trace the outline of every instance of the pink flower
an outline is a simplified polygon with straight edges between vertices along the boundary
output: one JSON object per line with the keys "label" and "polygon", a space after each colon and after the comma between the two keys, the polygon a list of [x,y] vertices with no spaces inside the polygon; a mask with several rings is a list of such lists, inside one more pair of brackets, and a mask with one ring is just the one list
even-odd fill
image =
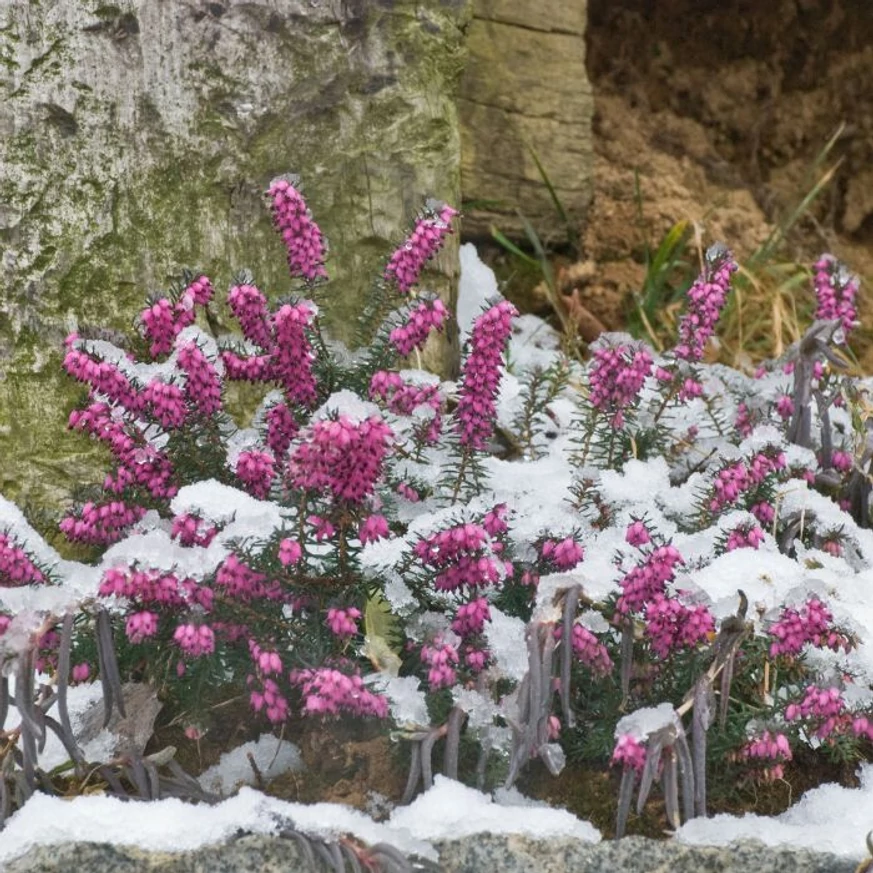
{"label": "pink flower", "polygon": [[464,365],[456,415],[456,429],[462,445],[468,449],[483,450],[492,432],[496,413],[495,404],[501,376],[503,350],[510,335],[512,319],[518,314],[514,306],[505,300],[488,310],[475,321],[472,332],[470,352]]}
{"label": "pink flower", "polygon": [[361,614],[360,610],[354,607],[349,607],[345,609],[330,608],[327,613],[326,624],[334,635],[343,638],[347,638],[356,635],[358,632],[357,620],[361,618]]}
{"label": "pink flower", "polygon": [[640,611],[646,603],[651,601],[657,596],[664,594],[666,583],[673,579],[675,566],[685,562],[674,546],[668,544],[656,548],[646,555],[640,563],[629,571],[619,583],[623,592],[617,603],[618,613],[625,614]]}
{"label": "pink flower", "polygon": [[365,544],[387,538],[391,535],[387,519],[383,516],[379,514],[373,514],[365,519],[359,526],[358,536],[362,544]]}
{"label": "pink flower", "polygon": [[858,277],[849,272],[845,266],[830,254],[823,254],[813,266],[813,285],[817,300],[816,318],[830,320],[839,319],[846,334],[858,323],[855,301],[859,288]]}
{"label": "pink flower", "polygon": [[28,556],[24,549],[17,545],[10,535],[5,533],[0,533],[0,587],[17,587],[25,585],[42,583],[46,581],[45,575]]}
{"label": "pink flower", "polygon": [[661,658],[667,658],[672,652],[685,648],[692,648],[705,639],[714,628],[714,618],[703,604],[689,609],[678,600],[657,593],[645,607],[646,633],[654,653]]}
{"label": "pink flower", "polygon": [[290,679],[292,683],[300,686],[304,697],[303,715],[337,716],[343,713],[359,716],[375,716],[384,719],[389,713],[386,699],[369,691],[364,684],[361,676],[357,673],[349,675],[333,668],[310,669],[291,672]]}
{"label": "pink flower", "polygon": [[171,535],[172,539],[178,539],[181,545],[188,547],[196,546],[207,547],[214,538],[218,531],[215,526],[206,526],[203,520],[194,515],[188,514],[181,514],[173,518]]}
{"label": "pink flower", "polygon": [[650,352],[640,344],[623,344],[611,345],[604,339],[594,344],[592,361],[589,371],[589,401],[595,409],[610,414],[613,426],[619,428],[624,425],[624,411],[635,403],[646,378],[651,372],[653,362]]}
{"label": "pink flower", "polygon": [[380,417],[374,416],[357,422],[344,415],[334,419],[323,419],[315,422],[308,430],[305,442],[298,446],[292,455],[289,468],[291,480],[296,487],[309,490],[328,491],[335,500],[356,504],[363,502],[372,493],[382,473],[382,464],[388,452],[394,436],[393,432]]}
{"label": "pink flower", "polygon": [[549,561],[558,571],[566,571],[572,569],[584,559],[584,549],[569,536],[562,541],[546,540],[541,549],[541,556],[544,561]]}
{"label": "pink flower", "polygon": [[155,613],[147,611],[142,611],[130,615],[127,620],[125,629],[128,640],[132,643],[142,643],[146,638],[154,636],[157,632],[158,626],[158,617]]}
{"label": "pink flower", "polygon": [[704,269],[687,293],[687,311],[680,321],[679,332],[679,341],[674,350],[675,357],[694,362],[702,360],[706,345],[712,335],[730,289],[731,274],[737,270],[738,266],[730,252],[719,243],[710,247],[706,252]]}
{"label": "pink flower", "polygon": [[277,403],[266,412],[267,428],[267,435],[266,442],[275,457],[281,459],[288,450],[293,439],[297,434],[299,429],[296,420],[285,403]]}
{"label": "pink flower", "polygon": [[630,545],[638,547],[646,544],[652,541],[646,525],[640,520],[635,520],[627,528],[625,539]]}
{"label": "pink flower", "polygon": [[459,660],[456,648],[438,637],[431,645],[423,645],[421,653],[421,660],[429,666],[428,679],[431,689],[435,690],[439,688],[452,686],[456,680],[456,673],[453,665],[457,665]]}
{"label": "pink flower", "polygon": [[405,241],[391,256],[384,272],[385,281],[394,285],[401,294],[406,294],[416,284],[425,265],[441,248],[447,235],[452,232],[450,224],[458,212],[447,204],[429,203],[426,215],[417,220],[412,233]]}
{"label": "pink flower", "polygon": [[281,235],[286,247],[289,271],[292,277],[300,277],[310,282],[327,276],[324,264],[326,253],[326,244],[320,229],[313,219],[298,188],[299,182],[294,176],[274,179],[271,183],[268,192],[271,203],[274,225]]}
{"label": "pink flower", "polygon": [[186,401],[201,417],[208,418],[221,410],[221,397],[222,389],[221,380],[213,362],[210,361],[194,341],[181,345],[177,353],[177,363],[187,376],[184,392]]}
{"label": "pink flower", "polygon": [[[612,671],[613,663],[606,647],[591,631],[579,622],[575,622],[572,629],[571,644],[574,653],[579,659],[584,664],[597,676],[606,676]],[[560,626],[555,626],[555,638],[561,640],[563,631]]]}
{"label": "pink flower", "polygon": [[173,639],[186,655],[194,657],[213,653],[215,646],[215,640],[213,630],[207,625],[182,624],[176,628]]}
{"label": "pink flower", "polygon": [[490,621],[490,608],[485,598],[481,597],[459,606],[456,613],[456,617],[452,623],[452,630],[462,637],[474,636],[483,633],[485,621]]}
{"label": "pink flower", "polygon": [[618,737],[611,759],[611,765],[620,765],[624,769],[634,769],[640,774],[644,768],[646,757],[646,750],[644,745],[636,738],[628,733]]}
{"label": "pink flower", "polygon": [[91,667],[89,663],[84,662],[72,666],[71,677],[73,682],[78,683],[87,681],[91,673]]}
{"label": "pink flower", "polygon": [[416,307],[408,312],[406,322],[392,330],[389,337],[390,341],[400,355],[408,356],[416,349],[422,348],[431,332],[442,330],[449,313],[441,299],[437,298],[431,301],[422,302]]}
{"label": "pink flower", "polygon": [[145,507],[129,506],[122,501],[111,501],[101,504],[85,503],[77,513],[72,513],[61,521],[59,527],[70,541],[96,545],[107,545],[117,542],[126,535],[131,527],[145,515]]}
{"label": "pink flower", "polygon": [[282,566],[286,567],[299,562],[302,556],[302,549],[299,543],[295,539],[285,538],[279,544],[278,558]]}
{"label": "pink flower", "polygon": [[796,658],[807,644],[821,648],[828,648],[834,651],[842,650],[849,651],[851,647],[851,640],[834,626],[832,614],[828,607],[816,597],[810,597],[799,610],[792,607],[784,608],[780,618],[770,626],[768,633],[774,640],[770,646],[770,656],[774,658],[783,655]]}
{"label": "pink flower", "polygon": [[243,483],[247,491],[257,498],[263,500],[268,498],[272,482],[275,475],[275,461],[272,455],[268,452],[256,450],[248,450],[240,453],[237,460],[236,469],[236,474]]}

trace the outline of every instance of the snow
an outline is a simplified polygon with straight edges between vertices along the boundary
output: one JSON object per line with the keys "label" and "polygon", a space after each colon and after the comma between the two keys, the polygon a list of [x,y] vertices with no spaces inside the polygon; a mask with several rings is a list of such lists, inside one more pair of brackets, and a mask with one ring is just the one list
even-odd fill
{"label": "snow", "polygon": [[303,763],[298,747],[292,743],[278,739],[271,734],[263,734],[255,741],[247,742],[222,755],[218,763],[209,768],[201,774],[198,781],[205,790],[225,797],[243,785],[254,785],[258,778],[249,759],[250,754],[263,779],[267,782],[285,773],[303,769]]}
{"label": "snow", "polygon": [[855,790],[832,784],[826,784],[811,790],[785,812],[771,818],[750,813],[740,816],[721,814],[706,818],[693,819],[681,827],[675,836],[680,842],[696,845],[725,845],[738,840],[759,840],[769,846],[788,846],[830,853],[855,860],[867,856],[865,837],[873,826],[873,764],[865,763],[860,767],[860,786]]}
{"label": "snow", "polygon": [[405,852],[434,861],[439,857],[432,843],[483,833],[515,833],[541,839],[557,836],[572,837],[589,842],[600,842],[600,833],[591,825],[566,811],[530,804],[513,791],[507,805],[498,804],[489,796],[441,776],[436,776],[433,787],[408,806],[395,809],[387,823],[377,823],[363,813],[339,804],[320,803],[308,805],[281,801],[244,786],[235,796],[214,805],[194,805],[171,799],[140,803],[103,796],[83,796],[74,801],[38,794],[8,820],[0,846],[0,863],[10,861],[38,845],[54,845],[72,840],[135,847],[157,852],[182,852],[223,841],[242,831],[265,834],[275,833],[285,825],[310,835],[334,838],[349,833],[370,844],[386,842]]}
{"label": "snow", "polygon": [[674,707],[669,703],[662,703],[655,707],[641,708],[620,719],[616,726],[615,733],[616,738],[628,734],[638,740],[643,740],[653,733],[676,723],[677,717]]}
{"label": "snow", "polygon": [[474,321],[489,304],[501,299],[496,278],[492,270],[481,261],[474,245],[468,243],[460,246],[460,275],[457,307],[456,311],[462,345],[468,339]]}
{"label": "snow", "polygon": [[396,809],[389,822],[392,827],[406,829],[414,838],[431,841],[463,838],[484,832],[498,834],[520,834],[542,839],[560,836],[596,843],[601,839],[599,832],[589,823],[580,820],[567,811],[517,804],[507,806],[496,803],[486,795],[462,784],[438,775],[431,790],[421,795],[408,806]]}

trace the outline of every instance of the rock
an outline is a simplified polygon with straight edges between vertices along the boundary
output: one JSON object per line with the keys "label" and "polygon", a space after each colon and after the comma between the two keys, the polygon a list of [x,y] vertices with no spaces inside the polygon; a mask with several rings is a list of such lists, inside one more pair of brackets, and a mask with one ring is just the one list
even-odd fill
{"label": "rock", "polygon": [[[85,0],[57,0],[51,3],[0,3],[0,375],[0,492],[22,504],[56,505],[75,485],[95,480],[97,452],[83,438],[63,438],[67,412],[79,390],[59,371],[61,343],[70,330],[106,328],[127,332],[148,291],[164,290],[185,265],[208,273],[222,295],[235,271],[249,267],[272,300],[289,291],[283,247],[272,229],[262,193],[272,177],[289,171],[301,174],[310,206],[332,244],[330,327],[346,341],[374,275],[428,196],[459,202],[459,136],[453,92],[463,64],[463,29],[469,12],[466,0],[276,0],[259,2],[184,0],[131,0],[99,4]],[[449,299],[458,261],[455,241],[430,272],[427,284]]]}
{"label": "rock", "polygon": [[517,213],[521,211],[544,239],[559,243],[567,240],[567,228],[556,211],[530,149],[538,157],[572,223],[578,226],[591,198],[592,139],[591,130],[593,98],[585,67],[585,34],[588,4],[582,0],[573,3],[551,0],[536,3],[513,0],[474,0],[474,17],[468,32],[468,60],[462,80],[459,101],[462,138],[462,187],[465,203],[465,234],[488,238],[492,223],[511,237],[525,239],[523,225]]}
{"label": "rock", "polygon": [[[725,848],[693,847],[670,841],[657,841],[635,837],[595,845],[571,840],[537,841],[519,837],[486,834],[440,844],[440,869],[446,873],[480,873],[499,870],[505,873],[662,873],[826,873],[853,873],[856,862],[832,855],[789,849],[770,849],[759,843],[735,844]],[[5,873],[65,873],[76,868],[98,873],[196,873],[205,870],[217,873],[308,873],[329,868],[311,866],[295,841],[275,837],[245,836],[230,843],[177,854],[153,853],[104,845],[82,844],[37,848],[6,865]]]}
{"label": "rock", "polygon": [[660,841],[636,837],[594,844],[568,840],[537,841],[515,836],[484,835],[438,845],[444,873],[478,873],[485,870],[499,870],[505,873],[611,873],[624,870],[630,873],[760,873],[851,873],[855,868],[854,862],[832,855],[799,850],[767,848],[761,843],[733,844],[728,847],[706,847],[690,846],[674,841]]}
{"label": "rock", "polygon": [[[162,707],[153,688],[144,683],[125,683],[122,688],[126,717],[122,717],[115,708],[108,724],[104,729],[104,705],[101,698],[78,716],[79,726],[74,732],[78,745],[83,748],[102,739],[101,751],[108,758],[127,756],[140,757],[153,734],[155,720]],[[107,743],[104,731],[111,735],[112,739]]]}

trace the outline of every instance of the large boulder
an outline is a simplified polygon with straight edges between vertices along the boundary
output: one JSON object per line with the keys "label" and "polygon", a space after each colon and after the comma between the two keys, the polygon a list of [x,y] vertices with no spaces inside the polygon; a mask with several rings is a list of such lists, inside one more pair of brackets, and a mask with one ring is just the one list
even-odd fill
{"label": "large boulder", "polygon": [[[262,193],[272,176],[292,170],[303,177],[307,199],[331,244],[331,331],[346,340],[374,275],[428,195],[459,203],[459,138],[454,90],[463,65],[463,32],[469,13],[467,0],[219,0],[121,0],[116,4],[88,0],[0,1],[0,422],[1,492],[23,504],[57,504],[77,482],[93,481],[97,451],[80,438],[63,438],[66,417],[77,391],[60,371],[61,340],[72,329],[128,330],[148,291],[164,290],[185,265],[207,272],[222,291],[238,269],[248,267],[273,300],[289,289],[281,244],[271,228]],[[449,298],[458,258],[452,245],[429,275],[429,285]]]}
{"label": "large boulder", "polygon": [[468,59],[461,85],[459,104],[462,135],[462,186],[465,204],[465,234],[474,237],[488,237],[493,224],[510,237],[525,238],[520,213],[530,221],[540,235],[551,242],[564,242],[568,228],[555,206],[536,161],[541,164],[573,226],[579,225],[592,196],[591,172],[593,161],[591,126],[593,97],[585,66],[586,0],[527,0],[474,0],[474,17],[467,34]]}

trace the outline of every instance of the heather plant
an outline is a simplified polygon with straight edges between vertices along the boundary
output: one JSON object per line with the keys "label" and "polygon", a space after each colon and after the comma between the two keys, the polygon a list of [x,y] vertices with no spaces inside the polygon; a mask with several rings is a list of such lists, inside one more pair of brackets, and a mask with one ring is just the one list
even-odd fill
{"label": "heather plant", "polygon": [[[85,405],[70,414],[70,429],[106,444],[113,464],[95,499],[73,509],[60,525],[67,537],[96,549],[92,564],[63,561],[5,501],[0,536],[0,701],[2,816],[37,790],[62,790],[39,766],[40,747],[50,731],[66,746],[81,787],[90,777],[69,716],[71,687],[98,681],[107,717],[125,707],[125,682],[151,683],[192,739],[208,731],[215,707],[240,694],[266,729],[291,732],[299,719],[377,719],[410,753],[405,800],[434,782],[434,755],[441,750],[443,773],[459,779],[463,756],[476,753],[471,781],[512,785],[535,758],[554,773],[581,760],[616,767],[618,834],[660,781],[670,826],[707,813],[707,767],[729,765],[740,782],[782,779],[799,745],[834,751],[851,761],[873,737],[873,665],[849,598],[870,582],[868,385],[837,372],[848,309],[832,302],[856,299],[842,268],[822,258],[822,317],[782,359],[751,377],[704,361],[736,268],[728,249],[713,246],[691,291],[675,347],[660,353],[624,335],[604,335],[584,366],[542,346],[532,354],[511,303],[489,300],[468,328],[460,378],[455,385],[405,365],[451,315],[420,283],[457,213],[444,204],[430,204],[376,281],[378,302],[362,316],[364,329],[393,293],[395,309],[382,315],[367,346],[350,353],[322,335],[315,302],[329,284],[328,247],[292,176],[272,182],[267,197],[295,285],[292,297],[275,300],[245,271],[232,279],[225,301],[240,334],[213,337],[205,313],[219,304],[212,280],[193,274],[143,309],[133,354],[103,340],[69,337],[63,366],[89,392]],[[170,793],[207,798],[174,761],[137,756],[98,765],[107,791],[146,798]],[[227,387],[247,382],[260,400],[249,418],[236,409]],[[19,722],[4,730],[12,701]]]}

